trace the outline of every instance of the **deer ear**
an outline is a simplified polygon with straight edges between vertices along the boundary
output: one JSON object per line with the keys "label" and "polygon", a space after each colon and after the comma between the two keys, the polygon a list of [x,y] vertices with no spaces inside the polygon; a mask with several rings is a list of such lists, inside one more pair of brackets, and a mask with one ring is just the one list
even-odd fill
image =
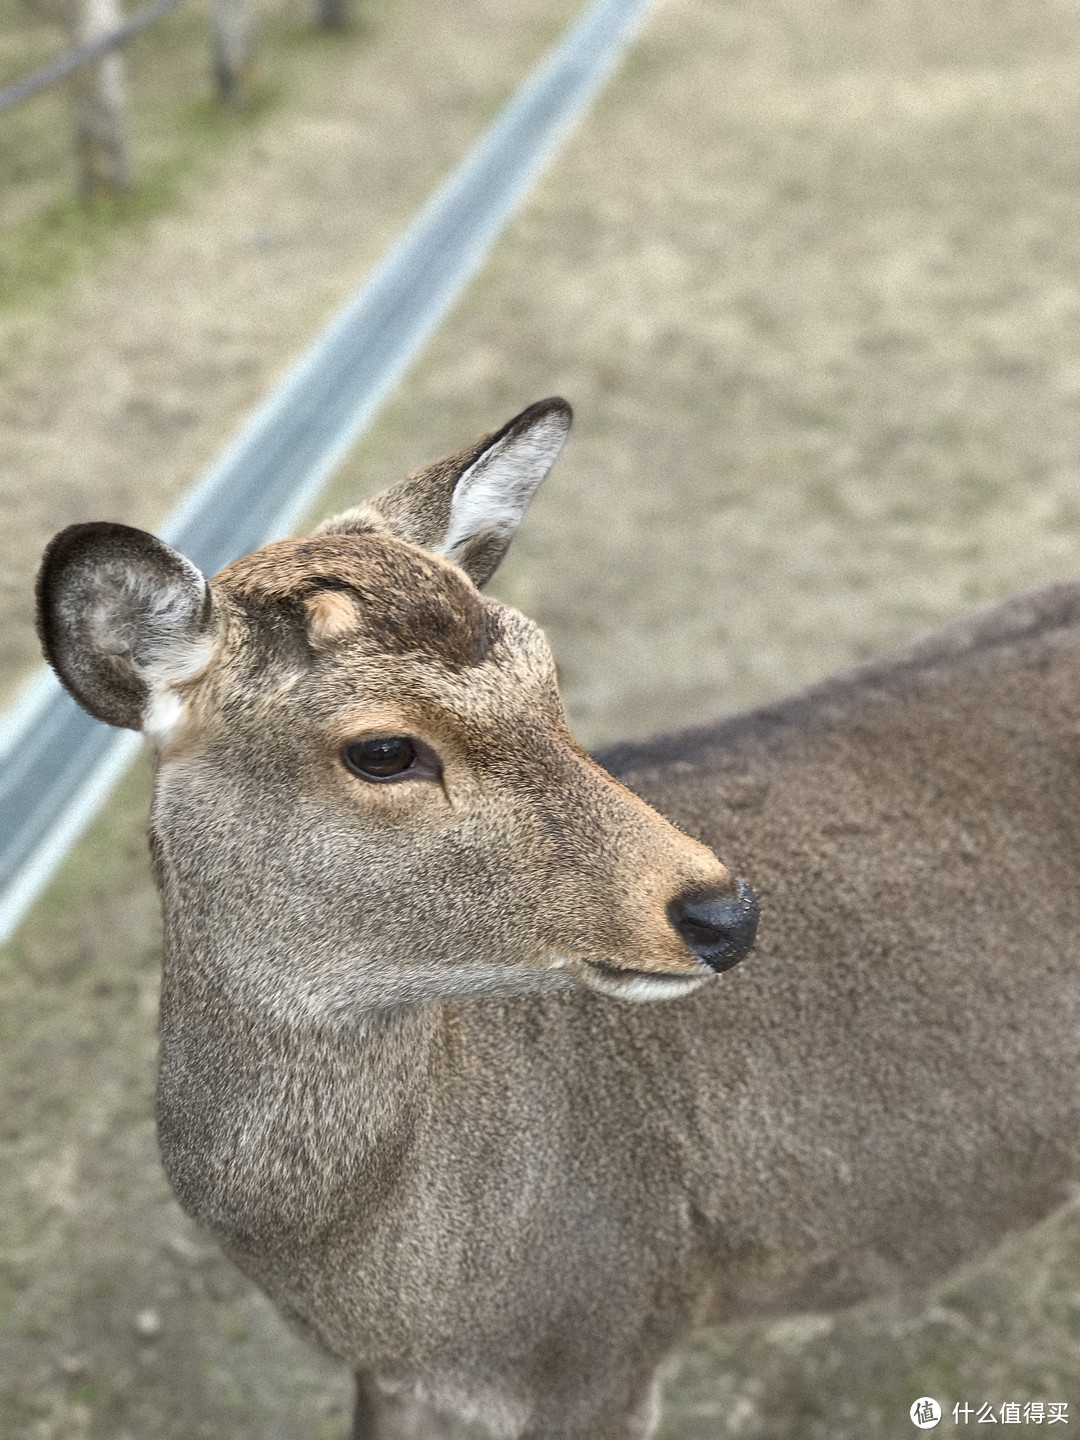
{"label": "deer ear", "polygon": [[119,524],[97,523],[71,526],[58,534],[47,547],[37,581],[38,630],[46,657],[74,699],[93,716],[112,725],[145,730],[154,737],[180,714],[180,702],[169,687],[204,670],[213,651],[213,606],[208,582],[192,563],[151,534]]}
{"label": "deer ear", "polygon": [[364,504],[322,523],[315,533],[382,532],[445,556],[460,566],[479,587],[491,577],[501,561],[533,495],[554,464],[569,432],[573,412],[566,401],[554,396],[528,407],[499,431],[482,438],[466,450],[425,469],[379,494]]}

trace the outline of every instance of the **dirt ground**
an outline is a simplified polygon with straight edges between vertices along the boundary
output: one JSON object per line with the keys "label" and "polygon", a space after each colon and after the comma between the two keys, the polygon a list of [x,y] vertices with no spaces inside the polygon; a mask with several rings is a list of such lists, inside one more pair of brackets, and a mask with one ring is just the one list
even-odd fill
{"label": "dirt ground", "polygon": [[[320,509],[343,505],[554,391],[576,404],[576,433],[491,588],[540,620],[553,641],[575,730],[588,743],[691,722],[770,698],[995,596],[1080,570],[1080,7],[1072,0],[659,0],[628,63],[501,243],[484,273],[338,478]],[[0,571],[7,694],[36,663],[26,596],[38,551],[52,529],[77,518],[157,522],[325,315],[346,294],[574,6],[469,0],[451,8],[403,0],[384,9],[375,39],[300,104],[239,142],[206,186],[41,312],[5,320],[0,339]],[[151,1115],[158,922],[141,846],[147,775],[134,773],[0,963],[0,1435],[18,1440],[272,1440],[343,1433],[346,1380],[297,1341],[179,1214],[157,1169]],[[1080,1423],[1080,1218],[1067,1215],[937,1292],[849,1313],[707,1335],[671,1362],[662,1440],[882,1440],[913,1434],[906,1409],[922,1393],[953,1402],[1066,1401]]]}

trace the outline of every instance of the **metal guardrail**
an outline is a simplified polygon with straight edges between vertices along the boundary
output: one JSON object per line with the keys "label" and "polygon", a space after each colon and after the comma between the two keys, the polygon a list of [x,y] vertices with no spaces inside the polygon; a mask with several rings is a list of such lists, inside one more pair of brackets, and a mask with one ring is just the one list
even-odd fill
{"label": "metal guardrail", "polygon": [[19,104],[62,80],[82,66],[98,59],[122,45],[176,7],[180,0],[157,0],[115,29],[91,42],[66,53],[35,72],[0,89],[0,112]]}
{"label": "metal guardrail", "polygon": [[[161,535],[209,574],[254,548],[291,531],[475,272],[555,150],[613,69],[648,0],[595,0],[515,96],[373,274],[266,401],[163,527]],[[46,671],[0,721],[0,942],[8,938],[139,749],[140,739],[132,732],[110,730],[81,711]]]}

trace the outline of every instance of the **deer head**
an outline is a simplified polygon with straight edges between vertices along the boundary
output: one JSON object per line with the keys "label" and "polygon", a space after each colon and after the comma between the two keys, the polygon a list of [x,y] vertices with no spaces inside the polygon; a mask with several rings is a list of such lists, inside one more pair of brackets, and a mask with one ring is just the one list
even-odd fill
{"label": "deer head", "polygon": [[151,836],[171,952],[188,956],[208,985],[223,985],[249,1003],[325,1024],[446,995],[493,994],[583,984],[629,999],[684,995],[744,956],[753,941],[757,905],[710,851],[679,831],[603,771],[569,735],[549,649],[540,630],[521,614],[480,594],[569,432],[571,409],[554,398],[532,406],[496,433],[324,524],[311,537],[272,543],[208,580],[186,559],[150,534],[112,523],[72,526],[49,545],[38,581],[39,626],[46,655],[73,696],[92,716],[143,731],[157,754]]}

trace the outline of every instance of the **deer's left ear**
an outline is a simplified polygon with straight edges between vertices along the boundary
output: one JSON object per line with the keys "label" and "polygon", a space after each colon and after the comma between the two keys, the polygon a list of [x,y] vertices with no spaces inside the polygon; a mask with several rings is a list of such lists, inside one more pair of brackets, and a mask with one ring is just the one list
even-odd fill
{"label": "deer's left ear", "polygon": [[461,567],[479,587],[488,581],[498,567],[533,495],[553,465],[568,435],[573,412],[566,401],[554,396],[528,407],[499,431],[476,442],[469,449],[429,467],[397,485],[383,491],[364,504],[322,523],[315,533],[386,532],[446,557]]}

